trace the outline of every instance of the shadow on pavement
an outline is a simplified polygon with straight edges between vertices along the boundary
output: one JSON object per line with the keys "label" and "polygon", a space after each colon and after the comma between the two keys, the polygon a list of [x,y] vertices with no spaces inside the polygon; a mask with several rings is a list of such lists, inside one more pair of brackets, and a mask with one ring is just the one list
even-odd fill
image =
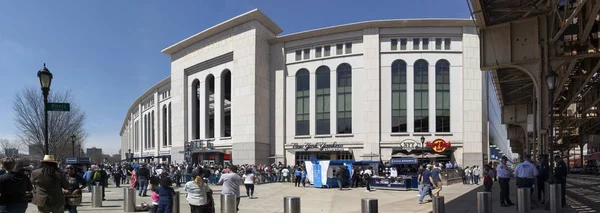
{"label": "shadow on pavement", "polygon": [[[450,201],[445,201],[445,208],[446,212],[459,213],[465,213],[467,212],[472,213],[476,213],[477,211],[477,192],[481,192],[484,191],[484,186],[480,185],[468,192]],[[492,200],[494,196],[495,195],[492,195]],[[441,194],[442,195],[443,193],[443,189]]]}

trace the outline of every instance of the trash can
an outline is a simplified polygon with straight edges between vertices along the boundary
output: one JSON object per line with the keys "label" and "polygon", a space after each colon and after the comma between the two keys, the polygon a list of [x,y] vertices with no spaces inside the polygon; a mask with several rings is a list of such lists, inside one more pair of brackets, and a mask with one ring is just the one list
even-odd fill
{"label": "trash can", "polygon": [[92,206],[93,208],[97,208],[102,207],[102,203],[103,199],[102,194],[102,186],[98,185],[94,185],[92,191]]}
{"label": "trash can", "polygon": [[133,188],[124,188],[124,208],[124,212],[135,212],[135,208],[136,198],[135,189]]}

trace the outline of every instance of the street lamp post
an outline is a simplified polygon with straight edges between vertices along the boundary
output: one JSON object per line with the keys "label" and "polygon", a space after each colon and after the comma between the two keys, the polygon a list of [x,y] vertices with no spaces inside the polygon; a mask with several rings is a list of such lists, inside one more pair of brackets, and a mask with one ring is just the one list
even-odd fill
{"label": "street lamp post", "polygon": [[549,160],[551,167],[550,165],[549,174],[549,181],[547,181],[551,184],[555,182],[554,176],[553,174],[554,170],[552,162],[553,155],[554,131],[554,95],[556,83],[557,74],[552,70],[551,70],[546,74],[546,79],[549,91],[549,102],[550,112],[548,133],[549,137],[548,139],[549,145]]}
{"label": "street lamp post", "polygon": [[78,157],[81,157],[81,144],[78,145],[78,150],[77,151],[78,153]]}
{"label": "street lamp post", "polygon": [[46,68],[45,63],[44,64],[43,68],[39,71],[38,71],[37,75],[39,79],[44,98],[43,103],[44,101],[44,124],[45,122],[44,129],[44,145],[45,155],[49,155],[48,128],[48,112],[47,108],[48,100],[48,96],[53,76],[51,72]]}
{"label": "street lamp post", "polygon": [[76,137],[73,133],[73,135],[71,135],[72,145],[72,155],[74,159],[75,157],[75,141]]}
{"label": "street lamp post", "polygon": [[422,157],[421,159],[424,163],[424,151],[425,149],[424,144],[425,140],[424,136],[421,136],[420,140],[421,142]]}

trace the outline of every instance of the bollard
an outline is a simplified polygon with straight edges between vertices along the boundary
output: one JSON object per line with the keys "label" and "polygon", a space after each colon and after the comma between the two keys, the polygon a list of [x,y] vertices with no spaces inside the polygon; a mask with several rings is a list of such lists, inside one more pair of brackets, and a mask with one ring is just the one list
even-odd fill
{"label": "bollard", "polygon": [[301,212],[301,208],[300,197],[287,196],[285,197],[284,198],[284,213],[299,213]]}
{"label": "bollard", "polygon": [[562,205],[562,200],[561,184],[549,184],[549,191],[547,191],[547,192],[549,196],[549,202],[550,212],[553,213],[561,213],[563,212]]}
{"label": "bollard", "polygon": [[433,199],[433,209],[432,213],[445,213],[445,209],[444,196],[435,196]]}
{"label": "bollard", "polygon": [[173,204],[172,213],[180,213],[180,193],[181,192],[177,191],[173,198]]}
{"label": "bollard", "polygon": [[492,196],[491,192],[478,192],[477,195],[477,212],[480,213],[492,213]]}
{"label": "bollard", "polygon": [[362,199],[361,200],[361,213],[378,213],[378,200],[376,199],[368,198],[364,198]]}
{"label": "bollard", "polygon": [[93,208],[97,208],[102,207],[102,186],[98,185],[96,185],[92,187],[92,206]]}
{"label": "bollard", "polygon": [[520,213],[530,213],[531,211],[531,188],[518,188],[517,195],[517,212]]}
{"label": "bollard", "polygon": [[221,202],[220,200],[221,208],[221,213],[236,213],[237,211],[237,206],[236,195],[234,194],[221,194]]}
{"label": "bollard", "polygon": [[135,189],[133,188],[124,188],[124,208],[124,212],[135,212],[135,206],[136,200]]}

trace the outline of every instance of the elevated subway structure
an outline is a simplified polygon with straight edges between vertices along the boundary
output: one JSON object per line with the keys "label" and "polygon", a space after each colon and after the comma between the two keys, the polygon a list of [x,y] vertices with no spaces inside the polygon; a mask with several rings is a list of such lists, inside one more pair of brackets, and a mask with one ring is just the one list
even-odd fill
{"label": "elevated subway structure", "polygon": [[[568,150],[577,145],[581,147],[592,140],[600,130],[600,122],[597,116],[600,99],[600,84],[597,74],[600,64],[598,32],[600,1],[589,0],[470,0],[469,9],[477,27],[480,39],[481,55],[480,62],[481,70],[491,72],[502,107],[502,122],[508,126],[508,135],[514,153],[538,155],[548,153],[551,108],[555,119],[554,132],[554,149],[557,153],[568,155]],[[557,74],[556,85],[552,98],[545,77],[553,71]]]}

